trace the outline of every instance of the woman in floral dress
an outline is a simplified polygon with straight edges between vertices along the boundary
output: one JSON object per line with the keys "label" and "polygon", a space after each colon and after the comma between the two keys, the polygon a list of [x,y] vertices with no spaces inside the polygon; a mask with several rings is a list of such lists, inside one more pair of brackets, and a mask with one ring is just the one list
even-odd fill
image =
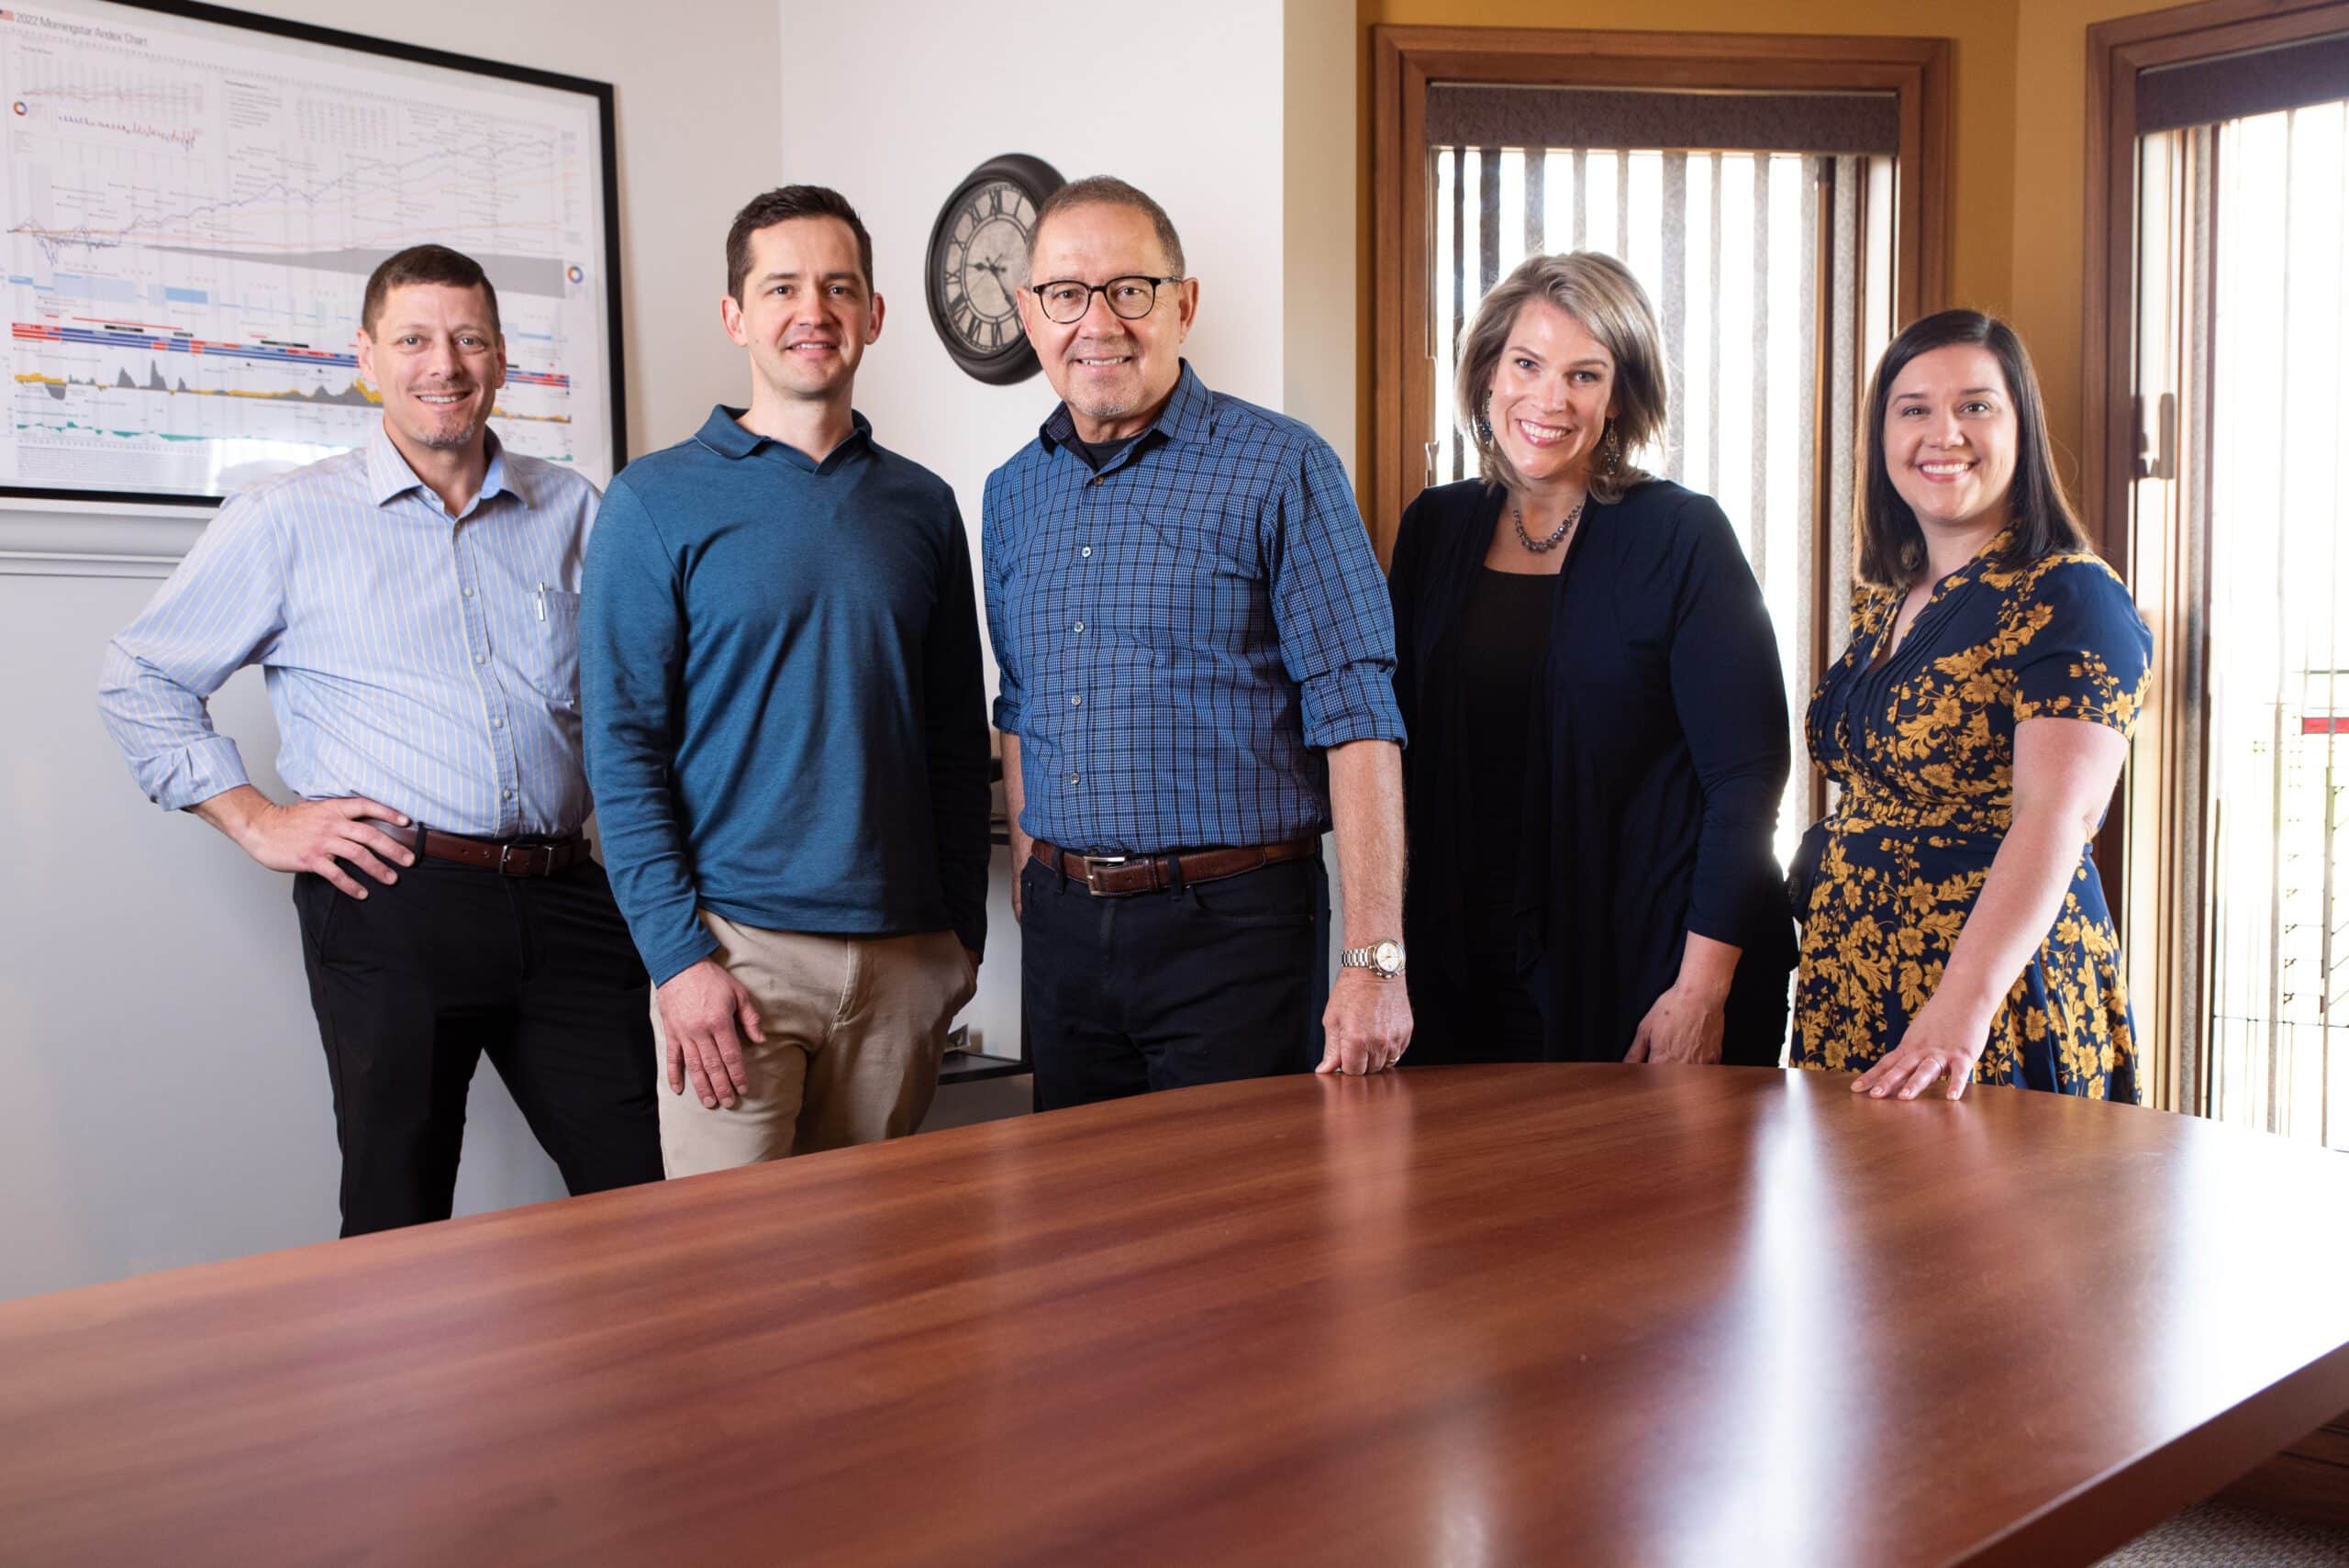
{"label": "woman in floral dress", "polygon": [[2092,551],[2055,476],[2036,378],[2021,342],[2006,324],[1974,311],[1948,311],[1915,322],[1890,344],[1871,382],[1855,602],[1849,646],[1815,691],[1806,724],[1811,753],[1842,788],[1833,810],[1806,836],[1794,881],[1803,925],[1790,1058],[1797,1066],[1858,1072],[1854,1091],[1909,1099],[1941,1084],[1953,1100],[1974,1080],[2132,1101],[2137,1097],[2136,1053],[2111,917],[2089,847],[2119,778],[2146,678],[2152,639],[2119,577]]}

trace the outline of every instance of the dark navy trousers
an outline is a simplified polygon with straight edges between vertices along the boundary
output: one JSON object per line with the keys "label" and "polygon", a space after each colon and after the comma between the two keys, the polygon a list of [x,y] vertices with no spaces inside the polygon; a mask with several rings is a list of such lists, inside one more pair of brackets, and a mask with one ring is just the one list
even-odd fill
{"label": "dark navy trousers", "polygon": [[1105,897],[1031,859],[1022,866],[1021,978],[1036,1109],[1048,1110],[1168,1088],[1313,1070],[1322,1055],[1321,1015],[1328,995],[1329,895],[1326,872],[1318,855],[1172,891]]}

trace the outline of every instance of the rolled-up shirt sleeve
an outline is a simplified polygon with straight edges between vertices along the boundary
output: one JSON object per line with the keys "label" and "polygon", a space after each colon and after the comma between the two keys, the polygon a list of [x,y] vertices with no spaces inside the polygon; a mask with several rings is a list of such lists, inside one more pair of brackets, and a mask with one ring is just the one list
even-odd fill
{"label": "rolled-up shirt sleeve", "polygon": [[250,782],[235,742],[214,728],[207,700],[239,667],[264,660],[285,628],[284,562],[273,522],[263,506],[232,500],[223,508],[141,614],[109,641],[102,662],[97,701],[106,728],[128,761],[139,787],[160,806],[182,810]]}
{"label": "rolled-up shirt sleeve", "polygon": [[1342,468],[1325,441],[1308,442],[1295,471],[1273,498],[1271,600],[1283,662],[1300,690],[1302,724],[1307,746],[1323,750],[1364,739],[1403,742],[1407,732],[1394,692],[1395,639],[1391,600]]}

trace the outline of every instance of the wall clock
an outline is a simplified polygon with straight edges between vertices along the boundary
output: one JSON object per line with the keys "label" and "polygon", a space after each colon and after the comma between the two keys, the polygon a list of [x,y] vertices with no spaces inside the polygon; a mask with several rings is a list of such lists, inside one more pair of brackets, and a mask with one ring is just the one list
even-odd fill
{"label": "wall clock", "polygon": [[1040,365],[1022,328],[1015,301],[1017,291],[1028,284],[1027,245],[1042,202],[1065,181],[1052,166],[1026,154],[1008,154],[989,160],[965,178],[945,203],[930,234],[924,274],[930,317],[950,354],[966,373],[987,384],[1010,384],[1035,373]]}

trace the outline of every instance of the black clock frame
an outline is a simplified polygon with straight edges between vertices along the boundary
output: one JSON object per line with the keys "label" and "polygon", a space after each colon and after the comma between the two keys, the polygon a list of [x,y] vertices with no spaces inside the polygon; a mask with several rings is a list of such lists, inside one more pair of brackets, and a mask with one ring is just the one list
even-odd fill
{"label": "black clock frame", "polygon": [[1057,171],[1039,158],[1014,152],[987,160],[959,183],[942,206],[930,234],[924,262],[924,293],[934,329],[956,364],[975,380],[989,385],[1008,385],[1026,379],[1041,368],[1034,350],[1022,331],[1003,348],[983,354],[972,351],[953,330],[942,294],[941,260],[950,239],[951,219],[968,192],[982,183],[1001,179],[1019,187],[1039,210],[1052,193],[1067,182]]}

